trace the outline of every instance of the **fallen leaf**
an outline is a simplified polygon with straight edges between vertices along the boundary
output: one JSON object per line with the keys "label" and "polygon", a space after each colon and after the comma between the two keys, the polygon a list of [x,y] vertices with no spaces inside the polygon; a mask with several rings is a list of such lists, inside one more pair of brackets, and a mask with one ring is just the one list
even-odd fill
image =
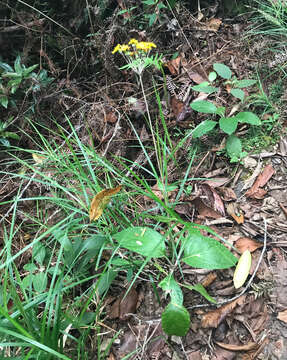
{"label": "fallen leaf", "polygon": [[196,208],[199,214],[199,217],[203,218],[210,217],[216,219],[221,218],[222,216],[222,215],[214,210],[210,207],[205,204],[201,199],[197,197],[193,201],[192,199],[192,203]]}
{"label": "fallen leaf", "polygon": [[234,287],[237,289],[241,287],[245,282],[249,274],[250,269],[251,267],[252,259],[251,254],[249,250],[245,250],[241,256],[240,257],[235,270],[233,278]]}
{"label": "fallen leaf", "polygon": [[123,11],[127,10],[127,11],[122,13],[123,17],[126,18],[130,18],[131,14],[129,13],[123,0],[117,0],[119,6]]}
{"label": "fallen leaf", "polygon": [[202,189],[204,193],[210,202],[212,206],[215,211],[220,213],[223,216],[225,216],[225,210],[223,202],[221,198],[217,193],[213,187],[206,184],[202,184]]}
{"label": "fallen leaf", "polygon": [[245,295],[243,295],[230,303],[226,304],[215,310],[211,311],[204,315],[202,319],[201,324],[203,328],[207,328],[209,327],[216,328],[226,317],[228,315],[235,309],[237,305],[241,305],[244,303],[245,299]]}
{"label": "fallen leaf", "polygon": [[251,188],[245,193],[245,196],[248,197],[258,199],[262,199],[265,195],[267,192],[263,189],[261,189],[262,187],[266,185],[266,184],[273,175],[275,172],[271,164],[270,164],[265,167],[263,171],[257,178],[255,182]]}
{"label": "fallen leaf", "polygon": [[257,249],[263,246],[261,243],[255,241],[255,240],[245,237],[241,237],[235,242],[235,247],[242,253],[246,250],[248,250],[252,253],[253,252]]}
{"label": "fallen leaf", "polygon": [[190,71],[188,74],[188,75],[192,81],[193,80],[196,84],[200,84],[205,81],[205,78],[203,77],[197,72]]}
{"label": "fallen leaf", "polygon": [[219,191],[224,201],[228,201],[237,200],[237,197],[233,189],[227,187],[223,187],[223,186],[218,188],[218,193]]}
{"label": "fallen leaf", "polygon": [[169,70],[172,75],[178,75],[179,73],[180,68],[181,64],[181,57],[179,56],[176,58],[171,60],[164,64],[164,66],[168,67]]}
{"label": "fallen leaf", "polygon": [[221,19],[213,18],[209,20],[206,24],[206,28],[207,30],[217,32],[222,22],[222,20]]}
{"label": "fallen leaf", "polygon": [[105,121],[109,123],[115,123],[118,119],[118,118],[114,112],[111,111],[105,114]]}
{"label": "fallen leaf", "polygon": [[[203,184],[206,184],[213,187],[213,188],[217,188],[220,187],[230,180],[229,178],[225,177],[219,177],[217,178],[213,178],[209,180],[204,181]],[[208,176],[203,176],[206,177]]]}
{"label": "fallen leaf", "polygon": [[138,300],[138,294],[134,287],[132,287],[126,296],[126,290],[125,288],[119,298],[115,301],[110,310],[109,314],[108,314],[110,319],[113,319],[118,318],[122,320],[126,319],[129,315],[135,313]]}
{"label": "fallen leaf", "polygon": [[217,345],[227,350],[234,351],[248,351],[252,350],[257,349],[259,345],[253,342],[249,342],[246,344],[242,345],[228,344],[220,342],[215,342]]}
{"label": "fallen leaf", "polygon": [[234,203],[231,203],[227,204],[226,209],[227,213],[238,223],[236,224],[243,224],[244,222],[244,217],[243,213],[239,210],[237,204],[233,202]]}
{"label": "fallen leaf", "polygon": [[287,310],[285,310],[280,312],[279,311],[277,318],[278,319],[286,323],[287,323]]}
{"label": "fallen leaf", "polygon": [[177,116],[183,111],[184,107],[184,103],[179,100],[175,97],[171,97],[171,108],[173,113],[175,117],[179,117]]}
{"label": "fallen leaf", "polygon": [[43,163],[47,158],[46,156],[43,156],[36,153],[32,153],[32,156],[35,163],[39,165]]}
{"label": "fallen leaf", "polygon": [[117,193],[121,190],[121,186],[117,186],[117,187],[109,189],[105,189],[99,192],[92,200],[89,213],[90,221],[97,220],[102,214],[106,206],[109,202],[111,197]]}

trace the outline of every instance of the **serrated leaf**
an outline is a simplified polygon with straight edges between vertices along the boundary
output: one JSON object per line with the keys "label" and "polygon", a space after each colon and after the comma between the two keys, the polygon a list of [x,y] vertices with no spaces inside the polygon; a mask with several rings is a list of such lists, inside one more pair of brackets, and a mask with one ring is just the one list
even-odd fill
{"label": "serrated leaf", "polygon": [[165,255],[165,246],[164,237],[158,232],[154,230],[147,227],[130,227],[112,236],[116,240],[117,240],[120,246],[134,252],[147,257],[157,258]]}
{"label": "serrated leaf", "polygon": [[198,138],[204,135],[213,129],[217,124],[217,122],[210,120],[206,120],[202,122],[192,131],[192,137],[194,138]]}
{"label": "serrated leaf", "polygon": [[234,133],[237,127],[238,121],[235,117],[226,117],[228,118],[222,117],[219,121],[219,125],[221,130],[230,135],[230,134]]}
{"label": "serrated leaf", "polygon": [[47,275],[43,272],[41,272],[34,275],[33,274],[32,280],[33,286],[35,291],[39,293],[40,293],[44,292],[47,286]]}
{"label": "serrated leaf", "polygon": [[242,102],[244,99],[245,95],[244,91],[240,90],[242,89],[234,88],[236,89],[231,89],[230,93],[235,97],[241,100]]}
{"label": "serrated leaf", "polygon": [[240,88],[244,88],[255,84],[256,82],[257,84],[257,80],[249,79],[244,79],[242,80],[237,80],[236,83],[236,87]]}
{"label": "serrated leaf", "polygon": [[94,221],[98,219],[102,214],[105,208],[109,202],[112,196],[119,192],[121,190],[121,186],[117,186],[117,187],[109,189],[105,189],[101,191],[97,194],[94,197],[91,202],[90,209],[89,213],[90,221]]}
{"label": "serrated leaf", "polygon": [[204,113],[215,114],[217,109],[217,107],[212,103],[208,101],[203,100],[199,100],[191,103],[190,105],[192,109],[198,112]]}
{"label": "serrated leaf", "polygon": [[261,121],[258,116],[251,112],[241,112],[237,114],[236,117],[237,118],[239,122],[243,123],[247,123],[251,125],[261,125]]}
{"label": "serrated leaf", "polygon": [[249,274],[250,269],[251,267],[252,259],[251,254],[249,250],[245,250],[241,256],[240,257],[234,273],[233,279],[234,287],[237,289],[241,287],[245,282]]}
{"label": "serrated leaf", "polygon": [[228,154],[231,158],[235,156],[235,157],[240,158],[240,156],[242,152],[242,146],[241,142],[239,138],[233,134],[229,136],[226,142],[226,149]]}
{"label": "serrated leaf", "polygon": [[183,303],[183,295],[182,291],[180,287],[171,274],[170,274],[160,282],[159,285],[163,290],[169,294],[171,298],[171,302],[176,304],[178,305],[182,305]]}
{"label": "serrated leaf", "polygon": [[210,269],[221,269],[228,268],[234,266],[238,259],[223,245],[218,241],[212,238],[206,237],[201,234],[199,230],[193,229],[189,231],[189,236],[185,239],[184,244],[184,256],[182,260],[184,262],[192,267]]}
{"label": "serrated leaf", "polygon": [[232,75],[232,73],[229,67],[224,64],[219,63],[215,63],[214,65],[213,63],[213,68],[217,73],[220,76],[225,79],[230,79]]}
{"label": "serrated leaf", "polygon": [[190,317],[189,313],[186,308],[180,305],[169,303],[162,314],[162,327],[165,333],[169,335],[184,336],[186,335],[190,327]]}

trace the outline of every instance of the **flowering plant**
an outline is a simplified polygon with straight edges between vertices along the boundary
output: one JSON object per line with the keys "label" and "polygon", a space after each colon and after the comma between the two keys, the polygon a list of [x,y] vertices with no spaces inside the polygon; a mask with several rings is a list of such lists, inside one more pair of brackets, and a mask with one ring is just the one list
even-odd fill
{"label": "flowering plant", "polygon": [[152,42],[140,42],[136,39],[132,39],[126,44],[119,44],[113,49],[112,54],[114,54],[117,52],[124,56],[125,60],[127,61],[127,65],[120,68],[123,69],[131,69],[140,76],[143,73],[144,69],[152,65],[156,66],[160,71],[161,67],[161,56],[156,55],[151,57],[150,53],[153,48],[156,48],[156,45]]}

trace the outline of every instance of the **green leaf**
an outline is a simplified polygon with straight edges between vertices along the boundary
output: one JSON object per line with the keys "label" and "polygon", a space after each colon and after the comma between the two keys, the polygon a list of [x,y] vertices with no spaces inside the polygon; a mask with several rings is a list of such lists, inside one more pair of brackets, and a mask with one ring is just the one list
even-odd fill
{"label": "green leaf", "polygon": [[213,68],[217,73],[220,76],[225,79],[230,79],[232,75],[232,73],[229,67],[223,64],[219,63],[215,63],[214,65],[213,63]]}
{"label": "green leaf", "polygon": [[186,335],[190,327],[190,317],[189,313],[186,308],[180,305],[169,303],[162,314],[162,327],[165,333],[169,335],[184,336]]}
{"label": "green leaf", "polygon": [[165,255],[165,247],[164,238],[161,234],[154,230],[147,227],[130,227],[112,236],[117,240],[120,246],[129,250],[137,253],[144,256],[154,258],[161,257]]}
{"label": "green leaf", "polygon": [[28,263],[23,266],[24,270],[31,272],[38,270],[38,267],[33,263]]}
{"label": "green leaf", "polygon": [[1,136],[5,138],[12,138],[18,140],[20,139],[20,136],[17,134],[13,132],[6,131],[1,133],[0,134]]}
{"label": "green leaf", "polygon": [[237,114],[236,117],[237,118],[239,122],[243,123],[247,123],[253,125],[261,125],[261,121],[258,117],[258,116],[251,112],[241,112]]}
{"label": "green leaf", "polygon": [[210,120],[206,120],[202,122],[192,131],[192,137],[194,138],[198,138],[204,135],[213,129],[217,124],[217,122],[215,121]]}
{"label": "green leaf", "polygon": [[236,87],[240,88],[244,88],[255,84],[256,82],[257,84],[257,81],[252,79],[244,79],[242,80],[237,80],[236,83]]}
{"label": "green leaf", "polygon": [[211,297],[203,286],[203,285],[199,283],[193,286],[187,285],[184,286],[187,288],[191,290],[197,291],[199,293],[209,301],[213,303],[216,303],[216,300]]}
{"label": "green leaf", "polygon": [[161,287],[165,292],[169,293],[171,298],[171,302],[176,304],[178,305],[182,305],[183,303],[183,295],[182,291],[180,287],[173,277],[172,274],[170,274],[159,283],[159,287]]}
{"label": "green leaf", "polygon": [[47,286],[47,277],[46,273],[42,272],[41,272],[34,275],[33,276],[32,280],[34,289],[36,292],[40,293],[44,292]]}
{"label": "green leaf", "polygon": [[6,63],[0,62],[0,68],[1,68],[6,72],[12,72],[14,71],[12,67],[8,64]]}
{"label": "green leaf", "polygon": [[244,91],[240,90],[242,89],[234,88],[236,89],[231,89],[230,93],[235,97],[240,99],[242,102],[244,99],[245,95]]}
{"label": "green leaf", "polygon": [[9,140],[6,139],[1,137],[1,134],[0,136],[0,144],[4,145],[2,146],[10,147],[10,143]]}
{"label": "green leaf", "polygon": [[155,22],[157,18],[157,13],[154,13],[150,15],[146,15],[146,16],[149,20],[149,27],[151,27]]}
{"label": "green leaf", "polygon": [[142,1],[143,4],[151,6],[151,5],[155,5],[156,4],[156,0],[146,0]]}
{"label": "green leaf", "polygon": [[195,229],[189,229],[189,236],[185,239],[184,244],[184,258],[181,260],[192,267],[210,269],[222,269],[232,267],[237,262],[237,258],[223,245],[218,241],[212,238],[206,237],[201,234],[199,230]]}
{"label": "green leaf", "polygon": [[216,80],[217,76],[217,73],[213,71],[209,73],[208,78],[210,82],[214,82],[212,81]]}
{"label": "green leaf", "polygon": [[192,109],[198,112],[214,114],[216,113],[217,108],[213,103],[203,100],[199,100],[191,103],[190,105]]}
{"label": "green leaf", "polygon": [[226,108],[222,106],[220,107],[218,107],[216,113],[218,115],[221,117],[224,117]]}
{"label": "green leaf", "polygon": [[242,153],[242,147],[241,142],[239,138],[233,134],[229,136],[226,142],[226,149],[228,154],[231,158],[235,157],[240,158]]}
{"label": "green leaf", "polygon": [[19,57],[18,55],[14,63],[14,71],[19,74],[22,74],[22,70],[21,61],[20,55]]}
{"label": "green leaf", "polygon": [[9,101],[7,96],[1,96],[0,99],[0,103],[3,107],[7,109],[8,104],[8,100]]}
{"label": "green leaf", "polygon": [[230,134],[234,133],[237,127],[238,121],[236,117],[226,117],[228,118],[222,117],[219,121],[219,125],[221,130],[230,135]]}
{"label": "green leaf", "polygon": [[209,85],[209,82],[204,82],[198,85],[193,86],[192,89],[199,92],[202,92],[210,94],[219,90],[219,88],[213,87]]}
{"label": "green leaf", "polygon": [[33,253],[33,258],[41,265],[43,265],[43,262],[46,255],[46,251],[44,245],[42,243],[38,242],[33,246],[32,255]]}
{"label": "green leaf", "polygon": [[245,282],[249,274],[249,273],[251,266],[252,261],[251,254],[249,250],[245,250],[239,259],[238,263],[235,270],[233,278],[234,287],[237,289],[241,287]]}
{"label": "green leaf", "polygon": [[104,294],[109,288],[116,277],[117,275],[117,271],[113,271],[115,270],[111,268],[110,269],[100,276],[99,280],[96,283],[97,288],[97,292],[98,296],[100,296]]}

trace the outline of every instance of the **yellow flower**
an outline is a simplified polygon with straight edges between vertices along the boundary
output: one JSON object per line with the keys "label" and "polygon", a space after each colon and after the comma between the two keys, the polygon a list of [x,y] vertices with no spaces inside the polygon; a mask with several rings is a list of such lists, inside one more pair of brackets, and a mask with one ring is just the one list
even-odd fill
{"label": "yellow flower", "polygon": [[130,48],[128,45],[124,44],[123,45],[119,44],[114,48],[113,52],[112,50],[112,54],[113,54],[117,52],[125,52],[131,49]]}
{"label": "yellow flower", "polygon": [[112,54],[116,53],[116,52],[120,51],[121,45],[119,44],[118,43],[114,49],[113,48]]}
{"label": "yellow flower", "polygon": [[156,48],[156,45],[154,43],[150,42],[140,42],[136,44],[136,46],[137,50],[141,50],[147,52],[151,50],[152,48]]}
{"label": "yellow flower", "polygon": [[133,38],[129,41],[129,43],[127,44],[131,45],[135,44],[135,46],[138,42],[139,41]]}

